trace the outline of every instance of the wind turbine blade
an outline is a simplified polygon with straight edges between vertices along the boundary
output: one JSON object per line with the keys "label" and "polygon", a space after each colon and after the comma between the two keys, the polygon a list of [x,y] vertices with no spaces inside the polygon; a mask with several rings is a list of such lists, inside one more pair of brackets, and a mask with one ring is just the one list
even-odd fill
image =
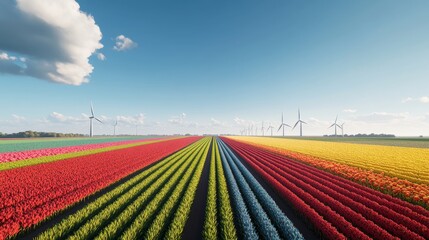
{"label": "wind turbine blade", "polygon": [[288,127],[291,128],[291,126],[287,124],[283,123],[283,125]]}
{"label": "wind turbine blade", "polygon": [[302,123],[307,124],[307,123],[303,121],[299,121]]}
{"label": "wind turbine blade", "polygon": [[338,115],[338,113],[335,120],[335,125],[337,123]]}
{"label": "wind turbine blade", "polygon": [[299,121],[297,121],[293,127],[292,130],[294,130],[297,125],[298,125]]}
{"label": "wind turbine blade", "polygon": [[330,128],[332,127],[335,126],[335,123],[332,124],[332,125],[327,128]]}
{"label": "wind turbine blade", "polygon": [[283,125],[284,124],[281,124],[278,129],[277,132],[280,130]]}
{"label": "wind turbine blade", "polygon": [[300,109],[298,109],[298,120],[300,120]]}
{"label": "wind turbine blade", "polygon": [[91,111],[92,116],[94,116],[93,105],[91,101],[90,105]]}
{"label": "wind turbine blade", "polygon": [[94,118],[94,119],[101,123],[104,123],[102,121],[95,117]]}

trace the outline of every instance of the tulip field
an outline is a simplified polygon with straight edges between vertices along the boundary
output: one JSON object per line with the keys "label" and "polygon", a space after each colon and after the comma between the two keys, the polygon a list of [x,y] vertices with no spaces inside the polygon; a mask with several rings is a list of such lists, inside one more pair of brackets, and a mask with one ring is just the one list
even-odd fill
{"label": "tulip field", "polygon": [[93,138],[50,140],[10,140],[0,141],[0,239],[226,239],[429,239],[429,149],[278,138],[229,136],[223,137],[177,136],[173,137],[123,138]]}
{"label": "tulip field", "polygon": [[313,141],[289,139],[265,138],[239,137],[240,141],[244,141],[249,144],[259,147],[308,164],[343,177],[393,196],[428,208],[429,204],[429,148],[396,147],[332,142]]}

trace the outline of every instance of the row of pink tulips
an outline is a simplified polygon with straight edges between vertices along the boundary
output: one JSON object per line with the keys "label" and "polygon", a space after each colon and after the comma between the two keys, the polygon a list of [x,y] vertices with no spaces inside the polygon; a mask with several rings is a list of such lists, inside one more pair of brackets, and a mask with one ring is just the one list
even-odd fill
{"label": "row of pink tulips", "polygon": [[55,155],[82,151],[102,148],[121,145],[134,143],[138,142],[151,141],[157,139],[147,139],[143,140],[131,140],[115,142],[111,142],[94,144],[71,146],[55,148],[50,148],[33,150],[16,152],[10,152],[0,153],[0,163],[9,162],[34,158],[49,156],[53,156]]}

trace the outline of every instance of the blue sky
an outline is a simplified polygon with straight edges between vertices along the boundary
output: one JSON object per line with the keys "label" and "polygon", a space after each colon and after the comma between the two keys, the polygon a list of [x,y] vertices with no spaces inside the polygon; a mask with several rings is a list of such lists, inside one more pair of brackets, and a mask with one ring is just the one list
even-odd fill
{"label": "blue sky", "polygon": [[[16,23],[4,16],[0,21],[0,61],[28,66],[17,74],[0,65],[1,98],[0,107],[0,132],[13,132],[31,129],[45,131],[77,132],[86,133],[88,122],[83,114],[89,114],[89,102],[93,101],[96,112],[107,124],[96,126],[96,133],[107,134],[111,132],[110,124],[116,118],[120,119],[119,133],[134,133],[136,123],[140,133],[237,133],[250,124],[261,125],[262,121],[278,126],[282,110],[287,124],[296,121],[297,109],[301,108],[303,120],[309,123],[303,130],[308,136],[331,133],[327,128],[338,113],[341,122],[346,122],[346,133],[393,133],[399,135],[429,135],[429,27],[429,2],[423,1],[295,1],[118,1],[77,1],[82,16],[92,15],[95,23],[89,22],[83,17],[70,21],[83,26],[76,30],[70,23],[64,22],[64,30],[58,38],[50,38],[51,44],[24,41],[16,32],[24,32],[25,37],[36,39],[38,29],[28,32],[28,22]],[[61,10],[53,8],[51,4],[32,5],[28,0],[17,0],[1,4],[17,9],[16,14],[27,15],[42,19],[40,26],[54,32],[59,31],[55,19],[73,12],[73,0],[56,1]],[[59,78],[47,74],[51,68],[39,68],[31,60],[48,64],[60,61],[74,64],[63,74],[58,68],[51,71]],[[114,48],[120,34],[133,42],[122,49]],[[47,55],[29,51],[40,47]],[[11,59],[11,56],[27,58],[25,62]],[[69,52],[70,60],[57,52]],[[92,71],[87,69],[86,58],[93,67]],[[104,61],[97,58],[99,52],[105,56]],[[287,135],[297,135],[297,131],[287,131]],[[82,75],[90,81],[82,84]],[[82,51],[74,51],[74,43]],[[56,11],[65,11],[60,14],[48,14]],[[20,43],[12,47],[11,40]]]}

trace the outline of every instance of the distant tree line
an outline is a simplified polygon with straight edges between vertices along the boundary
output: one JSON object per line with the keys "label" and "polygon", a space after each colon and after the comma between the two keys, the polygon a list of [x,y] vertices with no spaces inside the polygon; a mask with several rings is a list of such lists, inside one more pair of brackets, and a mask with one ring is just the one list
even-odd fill
{"label": "distant tree line", "polygon": [[[391,138],[397,137],[393,134],[373,134],[375,133],[368,134],[364,134],[358,133],[360,134],[354,134],[356,135],[350,134],[351,135],[345,134],[344,137],[364,137],[362,138],[371,137],[377,137],[388,138],[393,137]],[[332,135],[324,135],[324,137],[342,137],[342,135],[336,135],[338,136]]]}
{"label": "distant tree line", "polygon": [[13,133],[9,134],[0,132],[0,138],[35,138],[54,137],[82,137],[86,136],[82,134],[68,133],[64,133],[46,132],[26,131],[24,132]]}

